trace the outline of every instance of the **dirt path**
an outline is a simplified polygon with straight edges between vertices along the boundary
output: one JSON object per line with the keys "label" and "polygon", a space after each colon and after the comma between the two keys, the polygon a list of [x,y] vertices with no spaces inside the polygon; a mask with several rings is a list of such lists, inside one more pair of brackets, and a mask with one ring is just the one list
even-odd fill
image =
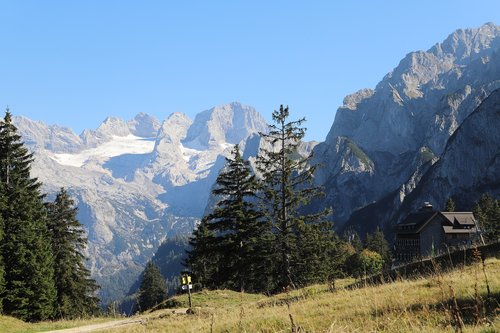
{"label": "dirt path", "polygon": [[[134,324],[142,323],[146,323],[150,320],[158,319],[156,318],[148,317],[140,318],[142,317],[138,317],[111,321],[103,323],[95,324],[88,325],[65,329],[46,331],[40,333],[77,333],[94,332],[106,329],[113,329]],[[181,315],[186,315],[188,308],[178,308],[176,309],[172,309],[171,312],[172,314]],[[158,317],[162,319],[162,316]]]}
{"label": "dirt path", "polygon": [[105,329],[112,329],[133,324],[140,323],[145,319],[137,318],[127,319],[119,320],[103,323],[83,326],[65,329],[42,332],[45,333],[74,333],[93,332]]}

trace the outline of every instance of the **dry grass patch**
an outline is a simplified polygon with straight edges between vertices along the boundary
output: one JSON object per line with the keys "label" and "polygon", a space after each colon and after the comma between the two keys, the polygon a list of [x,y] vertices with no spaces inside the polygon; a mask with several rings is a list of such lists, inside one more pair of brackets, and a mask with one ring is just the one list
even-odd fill
{"label": "dry grass patch", "polygon": [[[205,291],[193,294],[193,304],[197,306],[193,315],[178,315],[167,309],[149,314],[146,324],[107,331],[131,333],[153,332],[292,332],[292,318],[296,329],[302,332],[433,332],[454,331],[456,327],[450,306],[453,302],[450,286],[453,290],[464,324],[463,332],[495,332],[499,330],[500,298],[500,261],[496,259],[488,259],[485,268],[491,292],[491,299],[487,298],[487,286],[479,264],[457,269],[452,272],[414,280],[404,280],[382,285],[367,286],[359,289],[350,290],[337,284],[338,289],[334,292],[329,292],[326,285],[318,285],[270,297],[226,291]],[[478,294],[480,296],[483,316],[478,322],[475,318]],[[182,295],[178,300],[183,307],[187,306],[187,296]]]}
{"label": "dry grass patch", "polygon": [[[189,315],[185,313],[188,301],[186,295],[177,296],[162,306],[177,304],[177,308],[159,310],[141,315],[142,322],[101,332],[113,333],[172,332],[293,332],[376,332],[452,332],[459,328],[456,321],[457,315],[464,324],[462,331],[487,333],[500,331],[500,259],[488,259],[484,268],[488,279],[487,285],[483,272],[481,263],[456,269],[449,273],[438,273],[430,277],[411,280],[402,280],[382,285],[369,285],[363,288],[351,290],[345,287],[353,280],[339,281],[335,292],[329,292],[327,285],[317,285],[269,297],[262,295],[240,293],[226,290],[193,293],[194,314]],[[41,332],[45,330],[78,326],[77,322],[68,322],[29,324],[4,317],[15,330],[5,330],[0,325],[0,332]],[[456,301],[457,311],[452,310]],[[488,298],[488,285],[491,292]]]}

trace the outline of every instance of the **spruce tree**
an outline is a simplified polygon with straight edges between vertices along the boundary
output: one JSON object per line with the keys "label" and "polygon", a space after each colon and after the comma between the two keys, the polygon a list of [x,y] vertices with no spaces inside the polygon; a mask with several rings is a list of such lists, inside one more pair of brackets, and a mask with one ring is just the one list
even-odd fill
{"label": "spruce tree", "polygon": [[361,252],[363,249],[363,244],[359,235],[355,229],[353,228],[348,228],[344,233],[343,240],[354,248],[357,253]]}
{"label": "spruce tree", "polygon": [[99,311],[98,303],[99,299],[94,295],[98,287],[94,280],[90,278],[90,272],[85,266],[85,257],[83,253],[87,243],[83,227],[77,219],[77,210],[72,199],[63,187],[56,197],[54,202],[47,204],[49,220],[48,225],[51,237],[52,250],[54,257],[54,261],[55,281],[57,293],[56,312],[56,317],[61,318],[72,318],[83,317],[95,314]]}
{"label": "spruce tree", "polygon": [[298,258],[296,271],[295,275],[300,277],[301,284],[309,284],[317,282],[331,282],[341,276],[342,265],[345,260],[340,252],[340,241],[328,222],[313,224],[301,224],[298,236]]}
{"label": "spruce tree", "polygon": [[[265,225],[261,220],[262,215],[255,206],[255,195],[258,185],[255,178],[251,171],[248,161],[243,161],[238,145],[234,145],[231,158],[226,158],[226,165],[218,175],[214,189],[212,193],[220,199],[212,212],[205,217],[202,225],[214,237],[209,241],[213,244],[211,252],[211,259],[216,260],[214,264],[217,270],[211,277],[211,284],[219,288],[226,288],[240,290],[257,291],[262,287],[261,282],[264,266],[263,243],[262,239],[265,233]],[[204,247],[210,244],[205,241]]]}
{"label": "spruce tree", "polygon": [[378,228],[375,232],[371,234],[367,234],[366,243],[366,249],[378,253],[381,257],[385,265],[389,265],[390,263],[391,257],[388,243],[385,237],[383,232]]}
{"label": "spruce tree", "polygon": [[160,303],[167,298],[167,288],[165,280],[161,274],[159,269],[154,263],[150,261],[145,268],[143,278],[140,286],[139,291],[138,303],[139,311],[145,311],[152,308]]}
{"label": "spruce tree", "polygon": [[480,198],[476,203],[473,210],[475,217],[478,222],[484,238],[485,238],[485,241],[495,241],[500,239],[500,200],[495,199],[489,194],[483,194]]}
{"label": "spruce tree", "polygon": [[5,288],[4,290],[5,285],[4,274],[5,274],[3,256],[1,252],[1,246],[3,243],[3,239],[4,227],[3,218],[2,216],[5,209],[4,197],[3,193],[5,192],[1,189],[3,187],[3,183],[1,181],[0,183],[0,313],[4,312],[3,311],[3,299]]}
{"label": "spruce tree", "polygon": [[41,185],[36,178],[30,177],[30,169],[33,157],[21,141],[16,128],[12,123],[11,113],[7,110],[4,120],[0,124],[0,181],[2,185],[0,197],[4,197],[5,207],[1,211],[4,225],[0,251],[4,261],[4,272],[5,288],[3,292],[3,307],[4,313],[18,317],[25,320],[34,321],[46,319],[53,315],[56,292],[54,281],[53,260],[49,235],[47,227],[47,218],[42,196],[39,189]]}
{"label": "spruce tree", "polygon": [[456,208],[455,205],[455,203],[451,197],[447,200],[445,207],[445,211],[450,212],[454,212]]}
{"label": "spruce tree", "polygon": [[262,188],[264,196],[264,206],[267,213],[266,217],[272,225],[276,240],[276,251],[275,266],[277,279],[276,284],[278,289],[290,286],[295,286],[296,282],[301,282],[302,277],[298,275],[300,271],[298,264],[309,259],[302,257],[298,248],[298,244],[304,229],[303,224],[313,225],[324,221],[327,214],[327,210],[314,214],[303,214],[304,208],[310,201],[323,195],[322,189],[313,185],[313,176],[317,166],[311,166],[312,154],[305,158],[301,157],[298,151],[301,140],[304,136],[306,129],[301,126],[305,120],[304,118],[294,121],[288,121],[289,109],[281,105],[279,111],[273,111],[272,118],[275,124],[270,125],[269,133],[261,133],[262,138],[271,145],[271,149],[261,149],[257,161],[257,167],[262,177]]}
{"label": "spruce tree", "polygon": [[191,270],[193,274],[194,281],[204,287],[210,288],[214,288],[216,287],[215,283],[218,270],[217,264],[219,261],[215,241],[215,233],[211,231],[207,228],[208,220],[204,217],[198,226],[194,231],[189,241],[190,250],[186,251],[188,256],[186,260],[183,264]]}

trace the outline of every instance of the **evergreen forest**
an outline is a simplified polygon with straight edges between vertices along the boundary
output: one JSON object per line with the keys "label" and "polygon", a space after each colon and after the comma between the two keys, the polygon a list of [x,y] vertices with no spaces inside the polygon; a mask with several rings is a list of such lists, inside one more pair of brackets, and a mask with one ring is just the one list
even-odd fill
{"label": "evergreen forest", "polygon": [[30,175],[30,168],[34,160],[33,156],[24,145],[21,138],[12,122],[12,114],[7,110],[4,118],[0,123],[0,309],[2,313],[30,322],[51,319],[63,319],[79,318],[99,314],[99,299],[95,296],[98,286],[90,276],[90,272],[86,267],[84,252],[87,241],[84,228],[77,219],[77,211],[73,200],[63,187],[53,201],[46,201],[46,195],[39,190],[42,184]]}

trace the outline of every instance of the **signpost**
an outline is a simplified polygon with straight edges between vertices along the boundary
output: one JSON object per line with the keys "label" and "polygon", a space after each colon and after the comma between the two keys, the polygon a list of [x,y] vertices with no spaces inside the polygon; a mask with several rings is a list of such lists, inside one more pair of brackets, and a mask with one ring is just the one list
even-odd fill
{"label": "signpost", "polygon": [[191,310],[192,306],[191,290],[193,286],[192,285],[191,276],[188,274],[182,274],[181,278],[182,282],[182,290],[188,290],[189,302],[189,310]]}

